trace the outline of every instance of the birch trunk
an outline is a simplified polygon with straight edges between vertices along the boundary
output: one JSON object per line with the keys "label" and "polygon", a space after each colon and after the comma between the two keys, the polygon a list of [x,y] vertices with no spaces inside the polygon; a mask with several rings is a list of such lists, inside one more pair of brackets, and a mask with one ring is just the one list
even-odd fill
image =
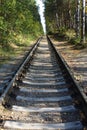
{"label": "birch trunk", "polygon": [[81,36],[80,35],[80,0],[77,0],[77,28],[76,26],[77,30],[76,28],[77,37]]}
{"label": "birch trunk", "polygon": [[84,44],[85,42],[85,21],[86,23],[85,15],[85,11],[86,1],[84,0],[82,0],[82,27],[81,31],[82,29],[81,40]]}

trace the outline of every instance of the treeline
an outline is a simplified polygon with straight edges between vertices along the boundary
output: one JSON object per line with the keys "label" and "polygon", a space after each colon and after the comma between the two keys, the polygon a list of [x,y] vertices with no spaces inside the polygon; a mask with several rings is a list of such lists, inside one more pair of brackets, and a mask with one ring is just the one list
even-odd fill
{"label": "treeline", "polygon": [[40,22],[40,18],[38,12],[37,6],[36,5],[35,0],[0,0],[0,46],[3,45],[4,47],[5,43],[7,43],[18,35],[20,34],[25,35],[29,35],[35,37],[36,37],[42,33],[43,33],[42,28],[42,26]]}
{"label": "treeline", "polygon": [[46,0],[45,3],[46,8],[45,11],[46,22],[47,26],[47,30],[48,34],[51,33],[59,33],[57,32],[61,33],[61,31],[64,35],[64,31],[69,30],[74,30],[76,35],[76,36],[80,41],[85,42],[85,8],[86,0]]}

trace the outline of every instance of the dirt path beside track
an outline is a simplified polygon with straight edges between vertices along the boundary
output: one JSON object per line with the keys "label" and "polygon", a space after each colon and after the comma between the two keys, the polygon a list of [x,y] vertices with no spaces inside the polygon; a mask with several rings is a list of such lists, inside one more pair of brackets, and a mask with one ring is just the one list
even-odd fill
{"label": "dirt path beside track", "polygon": [[66,42],[68,41],[56,41],[52,39],[51,39],[54,44],[56,48],[60,53],[67,63],[72,72],[73,73],[76,80],[86,93],[87,95],[87,48],[83,49],[79,49],[79,50],[75,48],[75,46],[68,43]]}

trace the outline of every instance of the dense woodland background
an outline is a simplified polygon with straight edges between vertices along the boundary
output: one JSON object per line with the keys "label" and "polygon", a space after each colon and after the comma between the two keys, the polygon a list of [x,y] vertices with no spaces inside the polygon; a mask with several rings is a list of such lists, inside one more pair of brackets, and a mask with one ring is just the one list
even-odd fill
{"label": "dense woodland background", "polygon": [[81,44],[86,43],[86,39],[87,25],[87,18],[86,14],[87,12],[87,8],[86,3],[87,5],[87,0],[45,0],[45,7],[46,5],[45,13],[47,29],[48,34],[53,34],[55,33],[60,36],[64,36],[68,39],[70,39],[70,42],[78,44],[80,43]]}
{"label": "dense woodland background", "polygon": [[0,48],[7,50],[6,49],[8,50],[10,45],[13,43],[17,44],[17,45],[21,43],[21,44],[27,42],[36,38],[43,33],[42,26],[40,22],[40,17],[38,11],[38,9],[36,5],[35,0],[0,0]]}
{"label": "dense woodland background", "polygon": [[[19,45],[20,47],[20,44],[24,45],[28,44],[29,46],[30,41],[31,41],[40,36],[43,35],[43,31],[42,26],[40,21],[40,17],[38,12],[38,8],[36,5],[36,4],[35,0],[0,0],[0,54],[1,56],[3,51],[7,51],[7,52],[11,50],[13,51],[12,48],[10,50],[11,44]],[[46,24],[47,34],[56,34],[57,37],[60,37],[58,36],[68,39],[66,40],[70,40],[71,43],[80,44],[86,43],[86,33],[85,31],[87,30],[86,23],[87,15],[86,17],[87,7],[83,4],[85,3],[86,5],[86,0],[45,0],[44,5],[45,3],[45,12]]]}

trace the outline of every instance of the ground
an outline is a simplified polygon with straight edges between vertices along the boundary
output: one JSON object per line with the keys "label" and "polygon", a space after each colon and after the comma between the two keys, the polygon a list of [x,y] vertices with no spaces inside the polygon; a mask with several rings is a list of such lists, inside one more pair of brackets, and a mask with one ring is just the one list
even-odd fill
{"label": "ground", "polygon": [[[17,55],[14,55],[14,58],[13,56],[9,58],[8,58],[3,57],[3,59],[1,55],[0,59],[1,61],[0,72],[0,88],[4,87],[3,86],[3,85],[8,84],[9,80],[10,77],[11,79],[14,73],[18,68],[21,63],[22,63],[25,56],[31,48],[33,46],[34,42],[32,42],[29,46],[25,47],[24,46],[20,52],[20,49],[16,48],[15,52],[16,50],[17,52],[16,51]],[[13,117],[13,111],[12,113],[10,109],[7,109],[9,110],[2,108],[4,107],[0,106],[0,121],[4,119],[6,120],[7,119],[12,119]],[[3,63],[5,64],[2,64]]]}
{"label": "ground", "polygon": [[76,46],[69,43],[66,41],[57,41],[53,39],[51,39],[54,44],[56,48],[60,53],[66,62],[67,62],[68,66],[73,74],[77,82],[83,89],[83,92],[84,90],[87,95],[87,48],[82,49],[78,49],[75,47]]}
{"label": "ground", "polygon": [[[57,49],[60,53],[67,63],[70,69],[74,75],[75,78],[79,84],[83,89],[83,92],[84,90],[87,94],[87,48],[83,49],[76,49],[74,45],[72,45],[66,41],[60,41],[59,39],[59,41],[51,39],[54,44],[55,45]],[[9,60],[11,61],[7,61],[10,59],[6,59],[6,63],[5,64],[1,66],[0,71],[0,83],[2,83],[4,79],[5,80],[7,81],[5,82],[9,81],[7,79],[8,79],[6,75],[8,75],[10,73],[15,71],[16,68],[17,70],[18,64],[19,64],[21,59],[22,59],[24,55],[28,50],[28,48],[26,49],[25,47],[25,51],[24,49],[21,53],[19,51],[17,52],[18,54],[19,55],[13,58],[13,57]],[[4,59],[0,57],[0,60],[2,60]]]}
{"label": "ground", "polygon": [[22,58],[23,60],[25,56],[31,47],[32,47],[33,43],[30,44],[30,45],[26,47],[22,47],[22,49],[18,48],[20,49],[16,48],[15,50],[16,52],[15,56],[13,53],[12,56],[8,57],[2,56],[0,56],[0,85],[3,86],[1,84],[7,83],[9,81],[9,77],[10,79],[18,68],[19,66],[23,61]]}
{"label": "ground", "polygon": [[[52,39],[52,41],[57,49],[65,60],[67,62],[68,66],[74,75],[75,78],[78,83],[83,89],[85,91],[86,91],[87,85],[87,48],[78,50],[76,49],[75,48],[73,44],[72,46],[69,42],[68,44],[67,41],[57,41]],[[28,50],[30,48],[26,48],[28,49],[24,49],[27,51],[24,51],[21,53],[16,57],[15,57],[12,59],[7,63],[2,66],[0,70],[1,74],[0,72],[0,83],[2,83],[5,76],[6,78],[6,75],[9,75],[7,74],[12,72],[10,71],[15,71],[15,68],[16,70],[18,66],[17,66],[20,62],[22,58],[23,58],[25,54]],[[14,113],[9,110],[8,110],[1,108],[0,109],[0,119],[12,119],[14,114]]]}

